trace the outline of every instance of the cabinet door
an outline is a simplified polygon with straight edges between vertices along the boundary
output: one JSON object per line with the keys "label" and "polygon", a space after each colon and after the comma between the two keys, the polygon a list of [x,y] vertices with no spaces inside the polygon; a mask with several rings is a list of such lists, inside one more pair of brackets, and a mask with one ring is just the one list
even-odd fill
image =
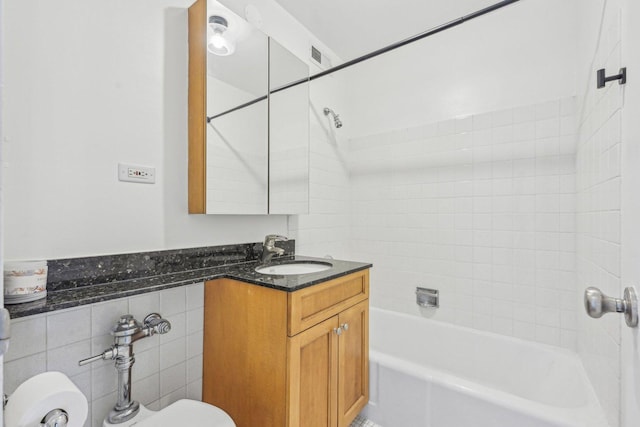
{"label": "cabinet door", "polygon": [[228,413],[238,427],[284,427],[287,415],[285,402],[287,390],[287,345],[286,326],[287,294],[281,291],[229,279],[219,279],[205,283],[203,362],[203,401],[219,407]]}
{"label": "cabinet door", "polygon": [[337,399],[338,353],[338,336],[336,332],[338,325],[338,316],[335,316],[288,339],[289,366],[287,396],[288,427],[337,427],[337,412],[336,403]]}
{"label": "cabinet door", "polygon": [[364,407],[367,403],[369,398],[369,385],[368,376],[369,372],[368,361],[368,299],[346,310],[339,314],[339,324],[344,330],[340,336],[339,343],[339,370],[338,393],[338,427],[347,427]]}

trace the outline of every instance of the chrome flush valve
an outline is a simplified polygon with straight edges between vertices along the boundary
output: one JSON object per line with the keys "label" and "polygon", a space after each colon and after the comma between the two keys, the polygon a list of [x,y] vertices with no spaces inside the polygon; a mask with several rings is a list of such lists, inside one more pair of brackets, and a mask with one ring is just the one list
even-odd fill
{"label": "chrome flush valve", "polygon": [[150,336],[154,334],[165,334],[171,330],[171,326],[170,322],[163,318],[157,313],[151,313],[145,317],[144,321],[145,327],[150,328]]}
{"label": "chrome flush valve", "polygon": [[117,402],[115,406],[110,412],[107,418],[108,422],[112,424],[122,423],[134,417],[139,411],[140,403],[131,399],[131,370],[135,360],[132,346],[135,341],[156,334],[165,334],[171,330],[171,325],[169,321],[163,318],[157,313],[151,313],[145,317],[142,325],[130,314],[122,315],[118,321],[111,330],[111,334],[114,338],[114,345],[101,354],[79,361],[80,366],[100,360],[115,360],[115,366],[118,376]]}

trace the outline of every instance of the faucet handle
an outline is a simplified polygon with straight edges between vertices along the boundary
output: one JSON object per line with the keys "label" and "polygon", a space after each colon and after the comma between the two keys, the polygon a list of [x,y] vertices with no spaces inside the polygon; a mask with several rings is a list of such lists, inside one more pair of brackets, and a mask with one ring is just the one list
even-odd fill
{"label": "faucet handle", "polygon": [[149,328],[150,334],[151,336],[155,333],[161,334],[165,334],[171,330],[171,325],[169,321],[162,318],[160,314],[156,313],[151,313],[144,318],[144,322],[145,326]]}
{"label": "faucet handle", "polygon": [[264,246],[273,246],[276,241],[288,241],[288,238],[285,236],[273,234],[272,234],[265,236]]}

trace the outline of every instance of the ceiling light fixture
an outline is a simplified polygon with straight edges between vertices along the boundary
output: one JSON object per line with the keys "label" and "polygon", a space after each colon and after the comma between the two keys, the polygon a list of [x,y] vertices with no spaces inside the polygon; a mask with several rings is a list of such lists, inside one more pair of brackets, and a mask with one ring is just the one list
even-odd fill
{"label": "ceiling light fixture", "polygon": [[209,17],[208,25],[209,27],[209,36],[207,46],[208,51],[219,56],[224,56],[231,55],[235,50],[235,43],[223,34],[228,30],[228,22],[224,17],[217,15],[213,15]]}

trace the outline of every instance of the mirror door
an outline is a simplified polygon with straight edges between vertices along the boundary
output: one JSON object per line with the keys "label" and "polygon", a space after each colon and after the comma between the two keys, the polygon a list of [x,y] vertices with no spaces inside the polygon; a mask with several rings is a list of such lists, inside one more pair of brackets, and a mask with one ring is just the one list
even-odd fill
{"label": "mirror door", "polygon": [[[269,43],[266,35],[238,16],[216,2],[209,2],[207,10],[207,47],[206,106],[207,116],[206,139],[206,214],[268,214],[268,90]],[[216,42],[216,36],[221,40]]]}
{"label": "mirror door", "polygon": [[303,214],[309,212],[309,66],[270,37],[269,41],[270,57],[269,81],[270,90],[269,103],[269,214]]}
{"label": "mirror door", "polygon": [[189,213],[224,214],[299,214],[309,212],[309,70],[308,65],[249,23],[215,0],[198,0],[189,10]]}

